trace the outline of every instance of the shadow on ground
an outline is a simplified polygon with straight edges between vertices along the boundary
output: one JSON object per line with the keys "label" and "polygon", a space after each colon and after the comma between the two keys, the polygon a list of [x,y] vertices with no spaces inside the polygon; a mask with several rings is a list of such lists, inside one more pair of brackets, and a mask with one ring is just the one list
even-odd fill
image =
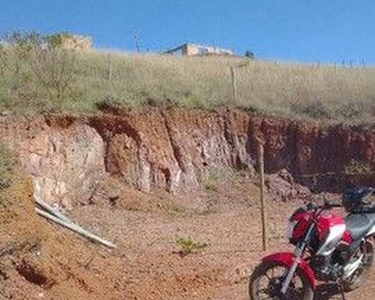
{"label": "shadow on ground", "polygon": [[317,300],[334,300],[339,299],[341,300],[342,298],[341,292],[337,284],[321,284],[317,286],[314,299]]}

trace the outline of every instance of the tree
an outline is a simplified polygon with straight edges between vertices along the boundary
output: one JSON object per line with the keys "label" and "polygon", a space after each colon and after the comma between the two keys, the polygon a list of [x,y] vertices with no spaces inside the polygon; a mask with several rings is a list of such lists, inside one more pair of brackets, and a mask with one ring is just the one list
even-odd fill
{"label": "tree", "polygon": [[28,102],[33,98],[36,98],[40,92],[47,94],[50,100],[56,99],[60,105],[64,99],[70,96],[74,82],[76,73],[76,56],[74,50],[65,49],[63,43],[64,39],[71,37],[66,32],[61,32],[49,35],[44,35],[34,32],[29,32],[15,31],[3,36],[0,42],[0,74],[12,83],[11,91],[15,96],[18,101],[24,100]]}
{"label": "tree", "polygon": [[250,50],[246,50],[244,56],[249,59],[253,59],[255,58],[255,54]]}

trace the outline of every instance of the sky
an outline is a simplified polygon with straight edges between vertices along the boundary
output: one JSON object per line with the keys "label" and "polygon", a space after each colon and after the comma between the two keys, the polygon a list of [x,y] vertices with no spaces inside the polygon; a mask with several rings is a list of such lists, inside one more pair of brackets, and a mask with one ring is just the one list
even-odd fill
{"label": "sky", "polygon": [[246,50],[251,50],[259,59],[306,62],[340,63],[344,60],[348,62],[375,64],[375,0],[367,0],[216,0],[105,0],[0,0],[0,32],[5,33],[14,30],[33,30],[46,34],[62,31],[77,34],[92,36],[96,48],[130,51],[136,51],[134,35],[136,30],[141,51],[158,52],[189,42],[232,49],[239,55],[243,55]]}

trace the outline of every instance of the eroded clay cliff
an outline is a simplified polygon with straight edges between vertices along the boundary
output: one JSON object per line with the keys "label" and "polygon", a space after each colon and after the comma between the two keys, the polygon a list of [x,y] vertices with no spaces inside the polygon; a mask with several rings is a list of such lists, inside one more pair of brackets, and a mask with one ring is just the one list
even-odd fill
{"label": "eroded clay cliff", "polygon": [[[256,167],[258,138],[265,142],[265,160],[267,173],[274,173],[286,168],[297,180],[309,184],[313,181],[319,181],[320,186],[331,188],[342,182],[342,171],[351,160],[355,160],[374,168],[375,164],[375,130],[341,125],[324,126],[313,123],[299,122],[268,117],[256,116],[239,110],[219,109],[215,111],[191,110],[176,108],[166,110],[150,109],[140,111],[102,114],[91,116],[48,116],[28,118],[8,117],[1,119],[1,139],[14,151],[33,178],[35,195],[48,201],[69,207],[75,201],[89,201],[94,195],[99,184],[109,176],[115,177],[124,183],[149,193],[154,188],[163,188],[175,193],[197,187],[204,173],[214,167],[252,170]],[[375,184],[374,176],[369,173],[359,176],[355,176],[354,180],[366,184]],[[300,175],[323,174],[332,173],[332,177],[305,177]]]}

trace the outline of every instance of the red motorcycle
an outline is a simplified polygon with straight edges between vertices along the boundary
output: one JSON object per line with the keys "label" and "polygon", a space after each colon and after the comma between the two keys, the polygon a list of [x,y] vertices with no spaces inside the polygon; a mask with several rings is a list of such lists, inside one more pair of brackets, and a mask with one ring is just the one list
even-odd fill
{"label": "red motorcycle", "polygon": [[[374,251],[371,241],[375,235],[375,209],[368,201],[375,190],[371,188],[363,188],[353,190],[343,195],[341,205],[325,201],[324,205],[319,206],[312,203],[295,211],[289,220],[288,229],[288,236],[290,243],[296,246],[294,253],[285,252],[277,253],[264,257],[253,273],[250,279],[249,290],[251,300],[263,300],[267,299],[280,300],[288,299],[313,300],[316,281],[333,282],[339,285],[343,299],[345,299],[344,292],[357,288],[363,281],[373,262]],[[344,207],[349,214],[344,218],[331,210],[336,207]]]}

